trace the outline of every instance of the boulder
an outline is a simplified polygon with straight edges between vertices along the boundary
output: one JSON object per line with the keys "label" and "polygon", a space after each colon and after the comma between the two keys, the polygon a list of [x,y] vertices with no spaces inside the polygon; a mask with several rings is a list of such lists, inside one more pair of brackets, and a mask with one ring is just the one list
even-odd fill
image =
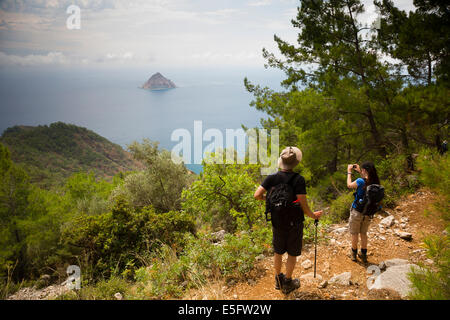
{"label": "boulder", "polygon": [[402,299],[407,297],[408,294],[411,289],[411,284],[408,279],[407,274],[411,271],[411,267],[418,268],[416,264],[404,264],[392,266],[387,268],[387,270],[376,277],[372,285],[369,286],[368,290],[381,289],[388,289],[393,290],[399,293]]}
{"label": "boulder", "polygon": [[329,284],[333,284],[338,285],[347,286],[351,285],[351,272],[346,272],[336,275],[334,275],[328,282]]}
{"label": "boulder", "polygon": [[221,230],[216,232],[211,233],[212,239],[213,242],[215,243],[222,242],[224,239],[226,233],[225,230]]}
{"label": "boulder", "polygon": [[394,224],[394,220],[395,220],[393,215],[391,215],[381,220],[379,225],[383,227],[387,227],[386,228],[390,227]]}
{"label": "boulder", "polygon": [[387,268],[395,266],[409,264],[409,261],[404,259],[394,258],[395,259],[390,259],[383,262],[386,267]]}

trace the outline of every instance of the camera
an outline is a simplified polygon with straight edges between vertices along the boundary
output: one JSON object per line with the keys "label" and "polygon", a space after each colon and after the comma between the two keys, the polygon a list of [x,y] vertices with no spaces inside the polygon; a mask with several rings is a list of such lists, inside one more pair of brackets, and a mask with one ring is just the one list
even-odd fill
{"label": "camera", "polygon": [[353,169],[356,169],[357,167],[358,166],[354,164],[353,167]]}

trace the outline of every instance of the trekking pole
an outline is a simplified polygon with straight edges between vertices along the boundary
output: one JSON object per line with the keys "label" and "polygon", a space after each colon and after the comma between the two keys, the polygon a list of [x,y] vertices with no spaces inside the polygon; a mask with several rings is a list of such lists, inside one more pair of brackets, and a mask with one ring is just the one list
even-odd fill
{"label": "trekking pole", "polygon": [[317,249],[317,233],[318,219],[315,219],[314,223],[315,227],[315,249],[314,266],[314,278],[316,278],[316,265]]}

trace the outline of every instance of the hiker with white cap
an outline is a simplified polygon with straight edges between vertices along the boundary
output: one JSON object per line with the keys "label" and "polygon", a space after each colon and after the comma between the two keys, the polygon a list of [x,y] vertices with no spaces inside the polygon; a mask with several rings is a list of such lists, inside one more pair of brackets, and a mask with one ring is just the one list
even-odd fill
{"label": "hiker with white cap", "polygon": [[[278,166],[280,169],[277,173],[267,176],[255,192],[254,197],[259,200],[266,200],[266,216],[270,212],[272,224],[273,236],[274,259],[275,279],[275,289],[280,290],[286,294],[300,287],[300,283],[298,279],[292,279],[292,274],[295,267],[297,258],[301,253],[302,246],[304,214],[316,220],[320,218],[322,211],[312,212],[307,203],[305,178],[292,170],[300,163],[302,157],[302,153],[300,149],[296,147],[287,147],[282,151],[278,160]],[[288,254],[286,265],[286,274],[281,273],[282,263],[282,255],[287,252]]]}

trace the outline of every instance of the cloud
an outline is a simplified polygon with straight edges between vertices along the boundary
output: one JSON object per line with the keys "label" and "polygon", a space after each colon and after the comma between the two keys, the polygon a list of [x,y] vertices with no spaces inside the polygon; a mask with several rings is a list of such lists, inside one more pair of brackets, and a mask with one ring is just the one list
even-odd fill
{"label": "cloud", "polygon": [[257,7],[270,5],[272,2],[272,0],[259,0],[255,1],[252,1],[246,4],[249,6]]}
{"label": "cloud", "polygon": [[50,52],[46,55],[37,55],[33,54],[24,56],[13,55],[9,55],[3,52],[0,52],[0,65],[5,66],[5,65],[22,66],[50,65],[62,65],[71,63],[70,59],[60,52]]}

